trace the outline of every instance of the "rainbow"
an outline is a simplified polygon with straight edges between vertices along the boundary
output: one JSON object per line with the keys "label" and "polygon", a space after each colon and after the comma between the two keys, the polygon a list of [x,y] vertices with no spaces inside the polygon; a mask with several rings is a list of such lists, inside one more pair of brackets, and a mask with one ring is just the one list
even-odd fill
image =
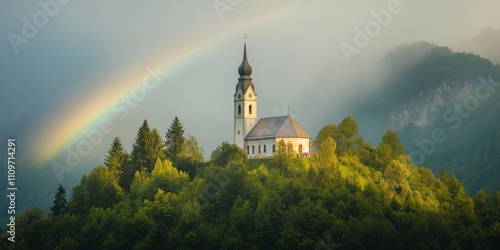
{"label": "rainbow", "polygon": [[[135,72],[113,78],[104,82],[113,82],[94,91],[91,96],[85,95],[80,98],[69,105],[56,112],[43,127],[35,140],[35,145],[44,145],[35,152],[35,156],[42,164],[46,163],[57,156],[69,145],[74,144],[83,139],[83,135],[82,131],[88,128],[96,127],[101,120],[106,117],[112,115],[111,107],[113,103],[119,100],[123,94],[128,93],[135,87],[141,85],[145,76],[150,75],[145,69],[146,63],[144,68],[139,69]],[[206,43],[183,50],[165,63],[161,64],[159,71],[169,73],[178,70],[190,60],[194,60],[210,44]],[[168,79],[163,79],[162,83],[168,82]],[[155,68],[154,64],[147,67]]]}
{"label": "rainbow", "polygon": [[[102,119],[112,115],[111,107],[123,94],[128,93],[135,87],[141,84],[145,76],[150,75],[143,69],[147,66],[155,68],[156,63],[145,62],[143,68],[130,71],[131,73],[121,75],[106,79],[99,89],[82,96],[77,100],[55,112],[53,115],[48,117],[35,136],[33,144],[38,146],[34,149],[34,155],[38,166],[46,166],[57,157],[66,152],[66,148],[75,144],[84,138],[82,131],[88,128],[97,127],[99,123]],[[230,26],[223,33],[213,34],[207,39],[189,44],[184,43],[172,46],[170,44],[169,51],[158,53],[162,55],[169,55],[169,59],[159,64],[160,71],[169,73],[179,71],[188,66],[203,54],[208,52],[217,48],[217,45],[236,37],[242,36],[241,23],[235,22],[231,22],[226,26]],[[271,20],[279,17],[288,16],[294,12],[295,6],[291,6],[285,11],[282,9],[278,10],[270,8],[264,13],[260,13],[259,18],[251,23],[251,26],[257,26],[265,24]],[[168,82],[168,75],[162,82]],[[172,51],[179,51],[172,56]]]}

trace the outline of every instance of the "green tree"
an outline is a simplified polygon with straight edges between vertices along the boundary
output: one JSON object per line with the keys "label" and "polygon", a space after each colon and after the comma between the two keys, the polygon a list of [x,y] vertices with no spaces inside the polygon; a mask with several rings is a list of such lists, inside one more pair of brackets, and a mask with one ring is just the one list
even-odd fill
{"label": "green tree", "polygon": [[335,152],[336,150],[336,144],[332,138],[328,137],[321,145],[318,152],[319,170],[325,173],[327,178],[331,180],[335,179],[336,180],[340,180],[340,173],[339,168],[337,165],[337,157]]}
{"label": "green tree", "polygon": [[[41,208],[37,207],[32,208],[28,209],[20,216],[16,216],[15,227],[16,227],[15,234],[16,237],[13,249],[37,249],[41,248],[48,239],[46,233],[52,225],[51,220],[53,218],[48,218],[44,217],[45,212]],[[2,241],[6,241],[4,238]]]}
{"label": "green tree", "polygon": [[99,166],[90,172],[88,176],[84,175],[79,185],[73,187],[73,193],[69,203],[70,211],[74,213],[86,213],[93,207],[99,207],[108,208],[122,199],[124,195],[122,188],[118,184],[118,179],[115,173],[108,168],[103,166]]}
{"label": "green tree", "polygon": [[131,154],[131,162],[134,172],[142,170],[140,169],[145,169],[149,170],[153,169],[156,160],[154,152],[154,145],[152,142],[151,130],[146,119],[143,123],[139,130],[138,130],[135,142],[134,142]]}
{"label": "green tree", "polygon": [[184,129],[180,121],[177,116],[176,116],[173,121],[166,134],[166,154],[169,159],[173,162],[175,162],[178,156],[181,154],[185,140],[184,135],[183,137],[184,131]]}
{"label": "green tree", "polygon": [[67,236],[63,238],[62,238],[60,242],[55,248],[55,250],[74,250],[78,249],[78,242],[68,236]]}
{"label": "green tree", "polygon": [[119,137],[115,137],[112,143],[107,155],[105,159],[105,163],[104,165],[111,169],[116,170],[119,177],[119,184],[124,190],[128,192],[130,185],[131,181],[133,178],[135,170],[129,159],[129,155],[123,148],[121,139]]}
{"label": "green tree", "polygon": [[275,153],[274,154],[273,159],[280,171],[286,175],[288,172],[288,168],[291,166],[292,158],[295,154],[293,150],[292,144],[290,143],[286,144],[284,140],[280,140],[277,144]]}
{"label": "green tree", "polygon": [[192,135],[188,135],[188,136],[183,145],[181,156],[185,157],[189,159],[193,162],[202,162],[203,160],[203,151],[198,142],[196,138]]}
{"label": "green tree", "polygon": [[223,142],[222,145],[218,146],[212,153],[210,157],[210,161],[214,164],[218,166],[227,166],[229,162],[234,161],[245,164],[247,160],[247,156],[245,152],[239,147],[237,145],[226,142]]}
{"label": "green tree", "polygon": [[333,139],[333,138],[329,137],[325,139],[325,140],[321,145],[318,152],[319,164],[324,167],[330,167],[336,164],[337,158],[335,151],[336,151],[336,144]]}
{"label": "green tree", "polygon": [[[164,142],[161,137],[160,134],[156,128],[151,131],[150,138],[153,149],[152,152],[151,160],[153,160],[154,158],[155,164],[158,159],[162,161],[166,160],[165,150],[165,146]],[[151,168],[147,171],[151,172],[153,168]]]}
{"label": "green tree", "polygon": [[189,178],[187,173],[179,170],[173,166],[169,160],[162,161],[158,160],[151,174],[151,181],[150,183],[152,187],[151,189],[154,190],[153,196],[159,188],[166,192],[176,193],[180,191],[182,187],[188,184]]}
{"label": "green tree", "polygon": [[328,138],[338,138],[338,129],[336,125],[334,124],[329,124],[325,126],[318,132],[318,133],[314,141],[314,143],[315,147],[319,150],[320,147],[323,142]]}
{"label": "green tree", "polygon": [[197,170],[202,164],[203,160],[202,150],[198,143],[197,139],[193,135],[189,135],[186,140],[183,146],[183,149],[180,156],[178,156],[176,162],[173,164],[180,170],[188,172],[190,178],[194,178],[196,174]]}
{"label": "green tree", "polygon": [[231,225],[235,226],[238,231],[245,235],[249,235],[254,229],[254,218],[253,209],[251,204],[249,200],[244,200],[238,196],[234,204],[229,213],[229,217]]}
{"label": "green tree", "polygon": [[410,188],[408,178],[410,175],[410,170],[408,169],[409,157],[407,156],[402,156],[401,159],[396,159],[391,161],[386,169],[384,173],[384,177],[386,181],[387,181],[389,185],[389,189],[393,192],[397,194],[403,195],[407,194]]}
{"label": "green tree", "polygon": [[51,208],[51,211],[50,215],[54,216],[58,216],[66,213],[68,206],[68,204],[66,198],[66,191],[64,187],[60,184],[55,195],[55,197],[53,203],[54,204]]}
{"label": "green tree", "polygon": [[363,139],[359,134],[359,127],[357,123],[351,116],[346,116],[338,126],[338,131],[337,138],[333,138],[337,144],[337,155],[352,154],[357,154],[357,151],[361,149],[364,143]]}
{"label": "green tree", "polygon": [[112,234],[118,231],[120,223],[120,219],[118,215],[116,210],[110,208],[94,207],[93,206],[87,214],[83,228],[81,230],[81,238],[79,246],[83,249],[102,249],[107,238]]}
{"label": "green tree", "polygon": [[130,185],[134,177],[136,170],[132,164],[128,153],[124,151],[123,155],[124,161],[118,168],[118,172],[119,178],[118,183],[119,185],[124,191],[129,192],[130,188]]}
{"label": "green tree", "polygon": [[391,152],[393,159],[402,154],[406,154],[405,153],[404,145],[400,144],[399,136],[393,131],[389,129],[388,129],[382,138],[380,145],[385,144],[386,144],[391,148]]}
{"label": "green tree", "polygon": [[478,219],[482,226],[489,226],[488,216],[492,214],[491,211],[487,211],[489,210],[489,200],[487,194],[482,189],[474,196],[473,200],[474,204],[474,209],[478,218]]}
{"label": "green tree", "polygon": [[283,216],[281,208],[282,204],[281,198],[274,190],[270,190],[264,193],[263,193],[257,204],[254,214],[254,226],[256,233],[256,237],[258,241],[262,248],[266,247],[270,243],[275,245],[278,238],[278,234],[276,233],[281,231],[283,226]]}
{"label": "green tree", "polygon": [[115,169],[118,168],[124,164],[128,157],[128,155],[125,151],[122,145],[121,139],[119,137],[115,137],[112,143],[107,155],[106,156],[104,165],[111,168]]}
{"label": "green tree", "polygon": [[384,171],[390,162],[394,159],[391,147],[390,145],[386,143],[382,143],[377,147],[375,149],[374,155],[374,159],[371,166],[379,170]]}

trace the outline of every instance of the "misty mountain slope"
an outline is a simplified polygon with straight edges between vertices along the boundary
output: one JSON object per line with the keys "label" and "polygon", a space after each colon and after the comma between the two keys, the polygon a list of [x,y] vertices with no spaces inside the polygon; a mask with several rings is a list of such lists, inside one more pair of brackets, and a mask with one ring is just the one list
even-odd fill
{"label": "misty mountain slope", "polygon": [[390,74],[381,92],[375,95],[372,102],[361,109],[362,113],[378,114],[373,123],[385,124],[385,128],[394,129],[399,135],[408,155],[410,154],[414,163],[429,167],[436,173],[444,169],[452,173],[462,180],[468,192],[474,195],[480,188],[490,192],[500,188],[500,118],[500,67],[481,57],[470,53],[456,53],[447,48],[421,42],[402,46],[387,55],[382,64]]}
{"label": "misty mountain slope", "polygon": [[491,77],[487,80],[480,76],[477,80],[473,80],[462,82],[450,81],[444,80],[438,87],[419,92],[418,96],[406,100],[397,106],[392,108],[389,117],[387,126],[392,129],[399,130],[404,128],[409,125],[420,127],[433,124],[435,120],[440,118],[438,115],[441,108],[446,107],[451,104],[449,100],[456,101],[464,98],[473,91],[475,86],[482,83],[487,84],[493,84]]}

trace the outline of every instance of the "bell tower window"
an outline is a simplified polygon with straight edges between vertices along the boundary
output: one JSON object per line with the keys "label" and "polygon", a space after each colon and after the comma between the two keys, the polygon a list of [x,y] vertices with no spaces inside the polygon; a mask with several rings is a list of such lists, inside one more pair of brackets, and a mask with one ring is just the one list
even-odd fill
{"label": "bell tower window", "polygon": [[238,114],[241,115],[241,105],[238,105]]}
{"label": "bell tower window", "polygon": [[249,114],[252,114],[252,105],[249,105]]}

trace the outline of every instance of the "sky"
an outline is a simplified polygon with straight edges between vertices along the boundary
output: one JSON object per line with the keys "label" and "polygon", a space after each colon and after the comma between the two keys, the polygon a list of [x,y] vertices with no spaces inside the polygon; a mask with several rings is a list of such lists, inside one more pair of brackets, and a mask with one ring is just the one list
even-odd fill
{"label": "sky", "polygon": [[[138,129],[145,119],[164,136],[174,117],[178,116],[188,134],[196,136],[206,158],[222,141],[233,141],[233,96],[243,53],[243,35],[248,35],[247,48],[249,62],[253,68],[252,76],[259,100],[259,118],[290,114],[314,137],[321,127],[329,123],[339,123],[349,112],[349,105],[363,99],[365,95],[377,90],[385,76],[377,69],[379,61],[399,44],[427,41],[444,46],[451,46],[480,33],[484,27],[500,29],[500,2],[491,0],[468,1],[464,0],[379,0],[254,1],[236,0],[164,1],[116,1],[41,0],[37,1],[0,1],[0,113],[2,117],[0,125],[2,160],[6,159],[7,138],[16,138],[19,185],[26,184],[24,196],[32,196],[46,189],[55,191],[59,182],[70,187],[77,184],[82,175],[102,163],[114,137],[120,137],[126,150],[130,152]],[[372,132],[362,129],[361,134]]]}

